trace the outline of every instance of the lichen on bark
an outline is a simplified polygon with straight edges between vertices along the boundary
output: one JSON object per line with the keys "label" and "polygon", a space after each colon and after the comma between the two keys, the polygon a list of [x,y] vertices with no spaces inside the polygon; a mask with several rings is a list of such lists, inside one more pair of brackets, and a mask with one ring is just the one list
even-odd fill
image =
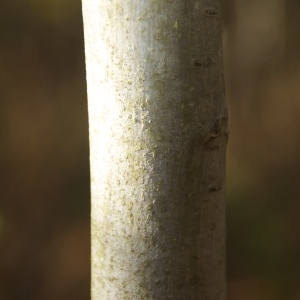
{"label": "lichen on bark", "polygon": [[215,300],[225,299],[224,243],[225,239],[224,214],[224,183],[225,149],[227,138],[227,118],[222,73],[222,51],[221,30],[217,1],[176,1],[83,0],[83,6],[89,111],[92,206],[91,216],[92,240],[92,299],[198,299]]}

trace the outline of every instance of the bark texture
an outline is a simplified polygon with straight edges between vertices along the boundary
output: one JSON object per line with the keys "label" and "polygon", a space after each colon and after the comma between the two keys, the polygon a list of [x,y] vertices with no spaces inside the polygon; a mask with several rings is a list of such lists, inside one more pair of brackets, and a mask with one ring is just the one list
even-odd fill
{"label": "bark texture", "polygon": [[225,150],[227,139],[227,113],[224,96],[221,31],[219,3],[213,0],[190,1],[172,0],[147,0],[143,1],[123,0],[83,0],[89,114],[92,205],[91,217],[92,243],[92,300],[153,299],[186,299],[225,300],[225,209],[224,198]]}

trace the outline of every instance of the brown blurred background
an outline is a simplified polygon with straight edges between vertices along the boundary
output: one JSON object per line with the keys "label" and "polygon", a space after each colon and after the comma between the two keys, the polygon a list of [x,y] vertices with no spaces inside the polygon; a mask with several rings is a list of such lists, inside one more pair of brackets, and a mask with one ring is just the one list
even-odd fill
{"label": "brown blurred background", "polygon": [[[87,109],[81,1],[61,0],[0,0],[0,118],[1,125],[0,164],[0,300],[63,300],[67,299],[82,300],[89,299],[90,262],[89,251],[89,179]],[[300,294],[300,156],[299,114],[300,110],[300,2],[296,0],[222,0],[224,25],[225,71],[227,90],[227,99],[230,109],[230,137],[227,172],[228,300],[300,300]]]}

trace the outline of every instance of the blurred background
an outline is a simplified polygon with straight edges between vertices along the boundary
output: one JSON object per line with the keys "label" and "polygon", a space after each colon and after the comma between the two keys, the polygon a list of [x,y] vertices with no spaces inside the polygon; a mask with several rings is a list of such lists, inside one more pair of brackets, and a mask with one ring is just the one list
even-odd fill
{"label": "blurred background", "polygon": [[[63,300],[68,299],[89,300],[90,260],[89,213],[90,209],[87,110],[81,1],[61,0],[0,0],[0,134],[1,139],[0,150],[0,300]],[[223,10],[226,90],[230,113],[230,141],[228,147],[227,180],[227,254],[228,300],[300,300],[300,195],[300,136],[299,132],[300,94],[300,2],[296,0],[222,0]]]}

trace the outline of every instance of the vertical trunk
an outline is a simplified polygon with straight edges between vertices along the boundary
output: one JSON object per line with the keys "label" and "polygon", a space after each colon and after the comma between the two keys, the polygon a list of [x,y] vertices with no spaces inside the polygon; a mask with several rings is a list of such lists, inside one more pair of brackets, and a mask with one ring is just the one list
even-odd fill
{"label": "vertical trunk", "polygon": [[147,0],[143,1],[123,0],[83,0],[90,131],[90,152],[92,195],[92,299],[195,299],[216,300],[225,299],[225,289],[224,244],[225,240],[224,211],[224,181],[225,149],[227,138],[227,114],[224,99],[222,67],[222,48],[219,3],[213,0],[187,1],[177,0]]}

